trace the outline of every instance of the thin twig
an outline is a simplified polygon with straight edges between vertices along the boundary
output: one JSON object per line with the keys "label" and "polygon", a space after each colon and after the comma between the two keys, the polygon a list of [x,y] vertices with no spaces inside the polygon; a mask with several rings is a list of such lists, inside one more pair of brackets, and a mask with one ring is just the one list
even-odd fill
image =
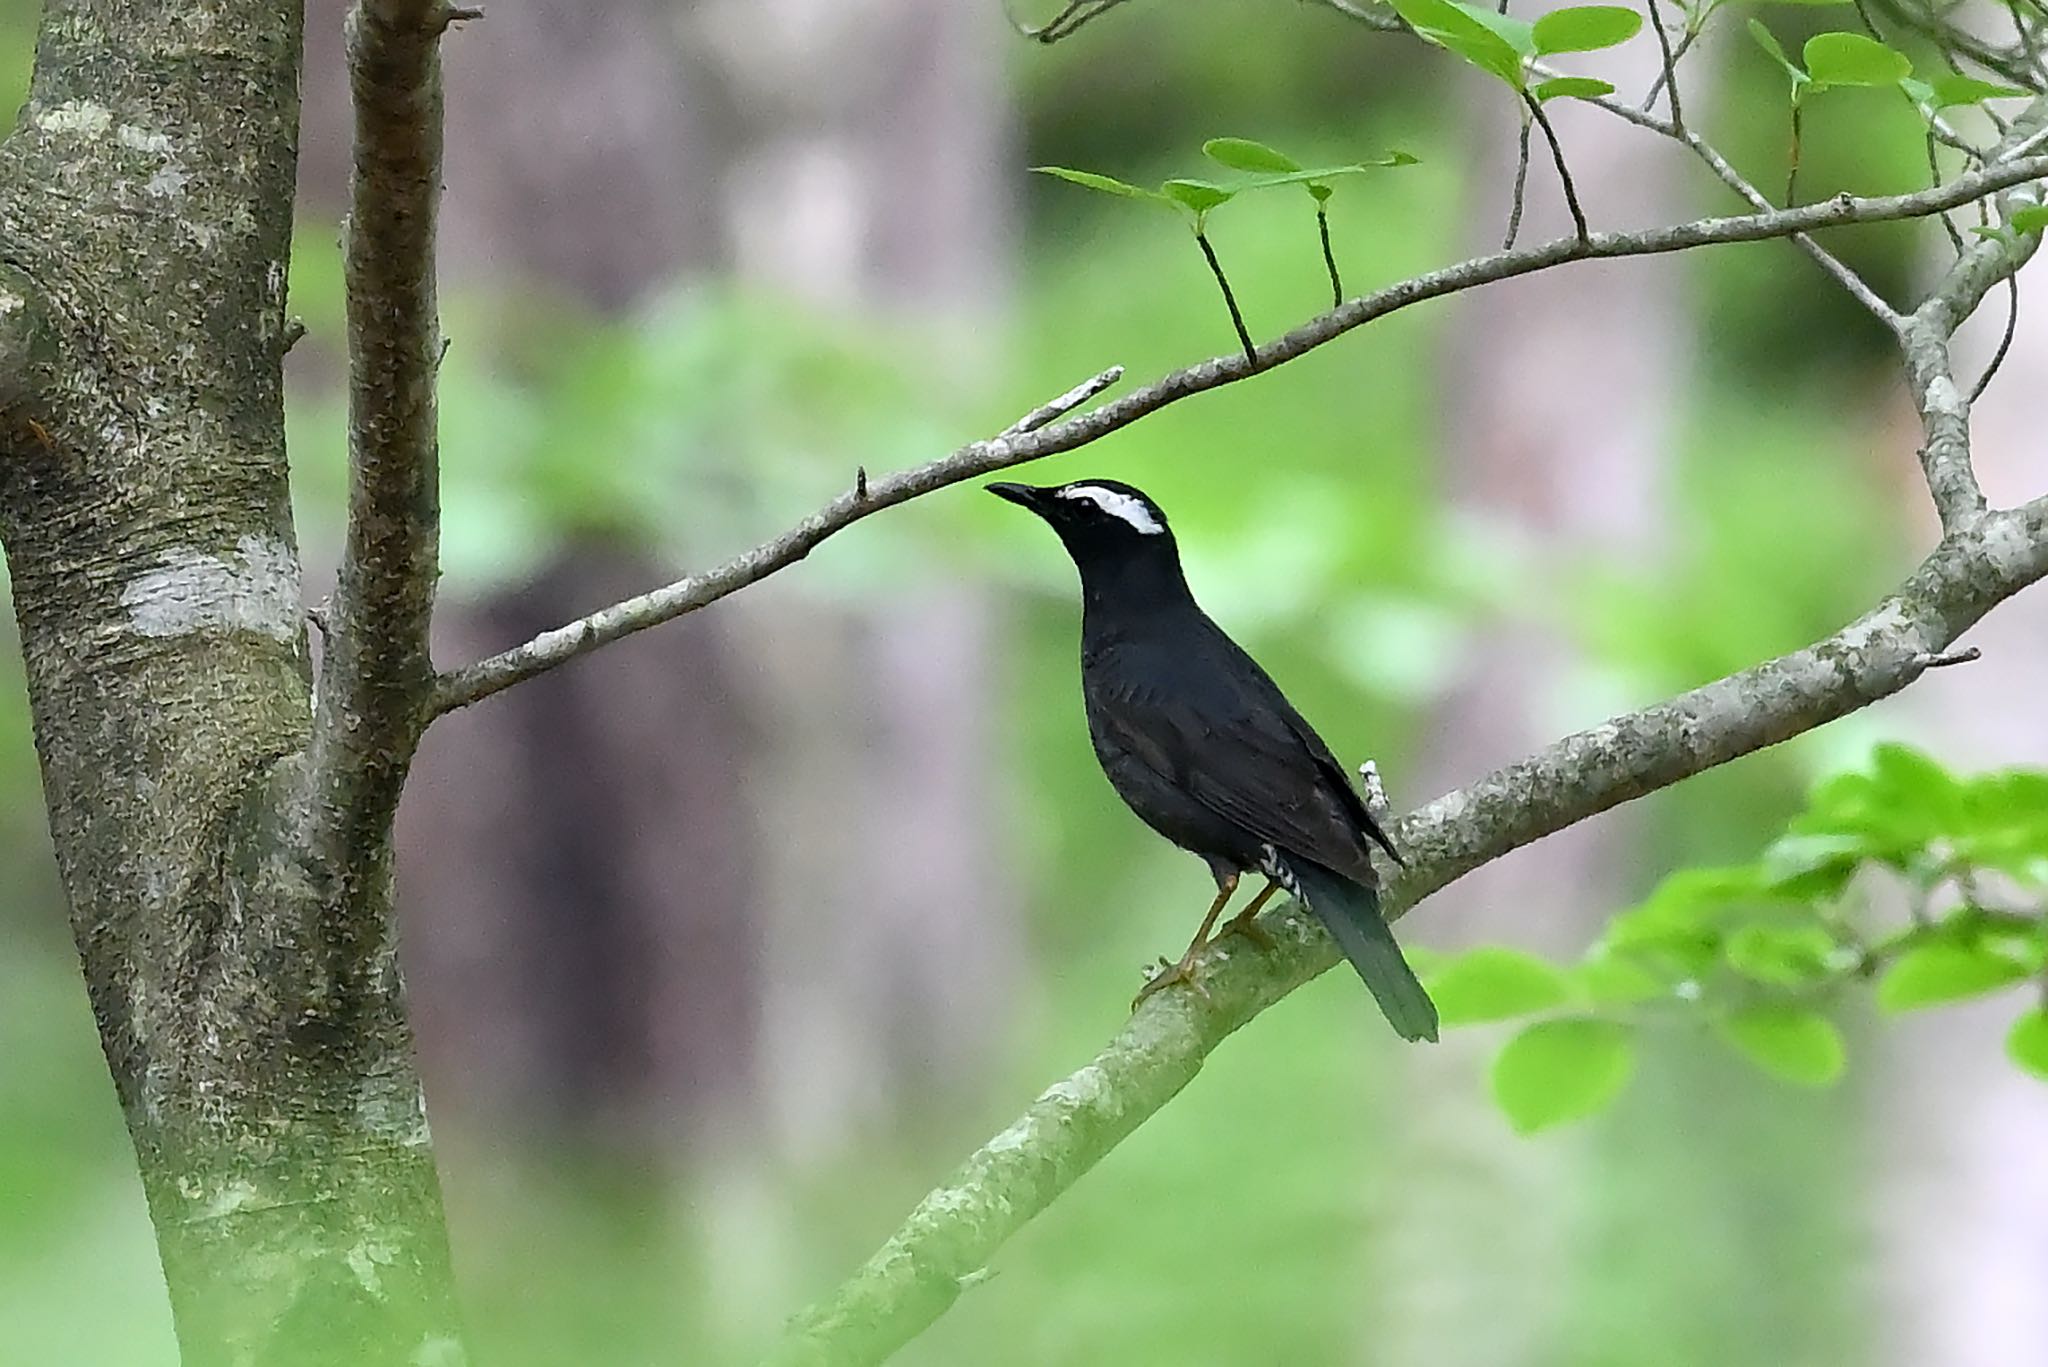
{"label": "thin twig", "polygon": [[1589,236],[1589,227],[1581,205],[1556,132],[1540,102],[1525,91],[1524,98],[1526,106],[1545,135],[1578,238],[1583,242]]}
{"label": "thin twig", "polygon": [[1915,668],[1922,671],[1977,662],[1982,656],[1982,650],[1974,645],[1960,650],[1921,654],[1915,657],[1913,663]]}
{"label": "thin twig", "polygon": [[1047,46],[1070,36],[1088,23],[1122,4],[1126,0],[1072,0],[1045,24],[1034,27],[1018,20],[1009,8],[1009,0],[1005,0],[1005,11],[1013,28],[1022,36]]}
{"label": "thin twig", "polygon": [[1231,287],[1209,240],[1204,232],[1196,230],[1195,238],[1224,298],[1235,330],[1247,361],[1256,367],[1258,363],[1257,348],[1250,335]]}
{"label": "thin twig", "polygon": [[799,561],[826,538],[878,511],[965,480],[1084,446],[1170,404],[1234,383],[1307,354],[1358,327],[1425,301],[1574,262],[1676,252],[1713,244],[1769,240],[1851,223],[1890,221],[1924,216],[2048,174],[2048,156],[1989,165],[1938,188],[1897,196],[1858,198],[1844,194],[1812,206],[1700,221],[1634,233],[1593,233],[1585,241],[1570,237],[1461,262],[1354,298],[1296,327],[1265,347],[1254,362],[1239,354],[1217,357],[1174,372],[1112,402],[1023,436],[972,443],[937,461],[870,482],[867,500],[855,500],[850,490],[790,530],[706,573],[680,580],[533,638],[525,644],[440,677],[431,710],[436,714],[466,706],[622,638],[696,611]]}
{"label": "thin twig", "polygon": [[1344,296],[1341,281],[1333,250],[1326,206],[1318,200],[1316,211],[1322,252],[1332,291],[1332,308],[1342,306]]}
{"label": "thin twig", "polygon": [[1001,432],[1000,438],[1009,439],[1035,432],[1052,422],[1065,416],[1081,405],[1120,381],[1125,369],[1119,365],[1110,367],[1053,399],[1033,409]]}
{"label": "thin twig", "polygon": [[[1930,177],[1929,184],[1939,184],[1941,179],[1937,142],[1933,132],[1929,129],[1925,139],[1925,147]],[[1965,243],[1961,232],[1947,214],[1937,216],[1955,255],[1960,257],[1965,249]],[[1910,95],[1907,102],[1911,103]]]}
{"label": "thin twig", "polygon": [[1787,180],[1784,202],[1787,209],[1798,205],[1797,182],[1801,159],[1801,129],[1803,106],[1796,98],[1790,108],[1790,137]]}
{"label": "thin twig", "polygon": [[[1676,130],[1684,127],[1678,83],[1676,79],[1676,63],[1683,50],[1683,46],[1675,52],[1669,37],[1659,0],[1648,0],[1648,11],[1660,50],[1662,65],[1662,73],[1659,80],[1668,91],[1668,103],[1671,124]],[[1655,87],[1643,103],[1646,109],[1655,98],[1656,91]],[[1688,31],[1685,41],[1689,42],[1691,35]]]}
{"label": "thin twig", "polygon": [[2008,313],[2002,336],[1993,356],[1968,397],[1968,403],[1973,406],[1984,393],[2007,357],[2015,338],[2019,305],[2019,293],[2016,273],[2005,276],[2008,295]]}
{"label": "thin twig", "polygon": [[1503,241],[1502,251],[1512,249],[1518,236],[1524,212],[1527,176],[1529,170],[1533,122],[1525,114],[1520,121],[1516,171],[1512,185],[1510,214]]}
{"label": "thin twig", "polygon": [[[1665,65],[1641,103],[1642,110],[1647,112],[1667,84],[1674,80],[1677,64],[1683,59],[1699,36],[1700,30],[1688,28],[1672,51]],[[1674,109],[1674,122],[1676,117]]]}

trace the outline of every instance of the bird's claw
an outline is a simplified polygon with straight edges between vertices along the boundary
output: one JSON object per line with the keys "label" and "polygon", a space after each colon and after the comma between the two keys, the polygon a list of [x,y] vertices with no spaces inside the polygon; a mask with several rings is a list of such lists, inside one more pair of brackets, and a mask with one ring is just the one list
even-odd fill
{"label": "bird's claw", "polygon": [[1159,960],[1159,970],[1151,976],[1132,1001],[1132,1011],[1136,1011],[1147,998],[1166,987],[1177,983],[1186,985],[1206,1002],[1210,1000],[1209,993],[1195,973],[1196,951],[1192,950],[1179,961],[1170,965],[1162,956]]}

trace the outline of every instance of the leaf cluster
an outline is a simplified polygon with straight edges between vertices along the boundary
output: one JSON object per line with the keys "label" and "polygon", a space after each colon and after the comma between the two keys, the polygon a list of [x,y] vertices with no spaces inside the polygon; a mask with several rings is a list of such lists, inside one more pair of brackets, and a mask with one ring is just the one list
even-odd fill
{"label": "leaf cluster", "polygon": [[[1513,1127],[1526,1134],[1590,1115],[1612,1102],[1633,1074],[1640,1034],[1662,1022],[1705,1023],[1730,1047],[1771,1076],[1798,1086],[1827,1087],[1844,1074],[1849,1052],[1835,1015],[1849,989],[1874,982],[1877,1006],[1893,1014],[1964,1001],[2048,978],[2048,772],[2016,770],[1960,778],[1913,748],[1880,746],[1868,770],[1838,775],[1817,786],[1805,811],[1750,864],[1679,871],[1614,921],[1577,964],[1555,964],[1516,950],[1486,946],[1445,960],[1425,978],[1446,1026],[1524,1021],[1494,1061],[1492,1091]],[[2048,991],[2012,1027],[2007,1049],[2016,1065],[2048,1081]],[[1909,914],[1882,925],[1880,887],[1904,897]]]}

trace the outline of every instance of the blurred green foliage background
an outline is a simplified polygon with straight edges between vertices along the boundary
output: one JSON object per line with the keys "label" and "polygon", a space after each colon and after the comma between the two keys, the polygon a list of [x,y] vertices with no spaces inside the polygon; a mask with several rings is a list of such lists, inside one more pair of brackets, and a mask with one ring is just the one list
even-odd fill
{"label": "blurred green foliage background", "polygon": [[[1228,1043],[1186,1093],[1025,1233],[904,1362],[985,1363],[1846,1364],[1872,1361],[1879,1072],[1816,1093],[1772,1083],[1683,1026],[1653,1038],[1654,1061],[1614,1111],[1586,1128],[1520,1141],[1484,1102],[1485,1047],[1397,1053],[1355,981],[1329,974]],[[850,477],[932,458],[1114,362],[1138,381],[1232,344],[1200,257],[1170,218],[1024,174],[1047,160],[1143,180],[1198,173],[1203,138],[1238,132],[1333,162],[1404,147],[1423,164],[1343,186],[1332,208],[1337,250],[1354,290],[1489,247],[1498,226],[1479,220],[1468,90],[1440,55],[1360,32],[1314,6],[1138,1],[1054,50],[1009,43],[999,73],[1014,114],[1015,280],[994,363],[976,384],[930,384],[913,323],[814,310],[756,284],[695,279],[621,321],[472,276],[447,291],[452,350],[444,374],[447,596],[515,587],[571,539],[629,543],[678,568],[708,564],[805,514]],[[1024,472],[1042,483],[1103,472],[1146,487],[1172,515],[1198,596],[1262,659],[1345,757],[1376,757],[1403,803],[1458,657],[1510,621],[1539,623],[1578,649],[1598,684],[1572,705],[1577,723],[1742,666],[1840,626],[1910,565],[1922,535],[1902,494],[1909,444],[1873,447],[1867,414],[1893,384],[1886,342],[1786,244],[1659,261],[1683,276],[1689,359],[1671,394],[1676,522],[1654,567],[1590,553],[1531,562],[1456,513],[1440,471],[1463,381],[1444,358],[1451,308],[1406,311],[1265,377],[1168,410],[1103,444]],[[435,1114],[481,1363],[599,1365],[744,1360],[785,1314],[863,1258],[949,1165],[1120,1023],[1140,962],[1180,943],[1207,893],[1199,865],[1147,836],[1113,801],[1086,748],[1075,690],[1071,572],[1043,531],[965,487],[853,529],[789,573],[819,597],[879,595],[936,576],[992,582],[1006,642],[996,692],[1030,982],[992,1068],[882,1132],[847,1134],[821,1162],[582,1145],[513,1118]],[[146,1217],[71,949],[46,838],[17,656],[0,660],[0,1362],[158,1367],[175,1359]],[[1686,864],[1750,858],[1799,805],[1810,782],[1910,724],[1890,708],[1732,766],[1644,804],[1615,908]],[[1256,335],[1273,335],[1322,306],[1325,290],[1305,196],[1233,204],[1212,229]],[[1903,190],[1925,171],[1911,114],[1854,94],[1808,122],[1807,192]],[[1703,49],[1690,82],[1728,152],[1768,184],[1783,150],[1781,75],[1734,43]],[[344,474],[337,396],[316,374],[295,387],[290,425],[304,543],[332,547]],[[291,291],[317,342],[338,333],[340,282],[333,221],[307,210]],[[1918,280],[1934,230],[1896,226],[1849,233],[1836,245],[1884,289]],[[1467,1344],[1399,1334],[1477,1286],[1511,1288]],[[0,2],[0,86],[25,88],[35,6]],[[743,478],[703,454],[740,428],[751,442]],[[1851,1055],[1875,1055],[1882,1032],[1850,1011]],[[1699,213],[1729,207],[1717,186],[1686,180]],[[1402,931],[1430,943],[1427,906]]]}

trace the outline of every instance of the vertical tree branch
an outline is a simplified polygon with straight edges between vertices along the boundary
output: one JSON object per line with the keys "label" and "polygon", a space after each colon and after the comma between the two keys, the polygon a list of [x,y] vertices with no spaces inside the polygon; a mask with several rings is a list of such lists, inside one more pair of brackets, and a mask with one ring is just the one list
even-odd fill
{"label": "vertical tree branch", "polygon": [[347,21],[347,50],[355,123],[345,254],[348,324],[350,481],[346,538],[321,669],[311,754],[316,853],[333,871],[376,876],[408,764],[427,718],[433,677],[428,631],[438,570],[438,465],[435,375],[440,354],[433,251],[443,142],[438,40],[452,21],[475,16],[438,0],[358,0]]}

